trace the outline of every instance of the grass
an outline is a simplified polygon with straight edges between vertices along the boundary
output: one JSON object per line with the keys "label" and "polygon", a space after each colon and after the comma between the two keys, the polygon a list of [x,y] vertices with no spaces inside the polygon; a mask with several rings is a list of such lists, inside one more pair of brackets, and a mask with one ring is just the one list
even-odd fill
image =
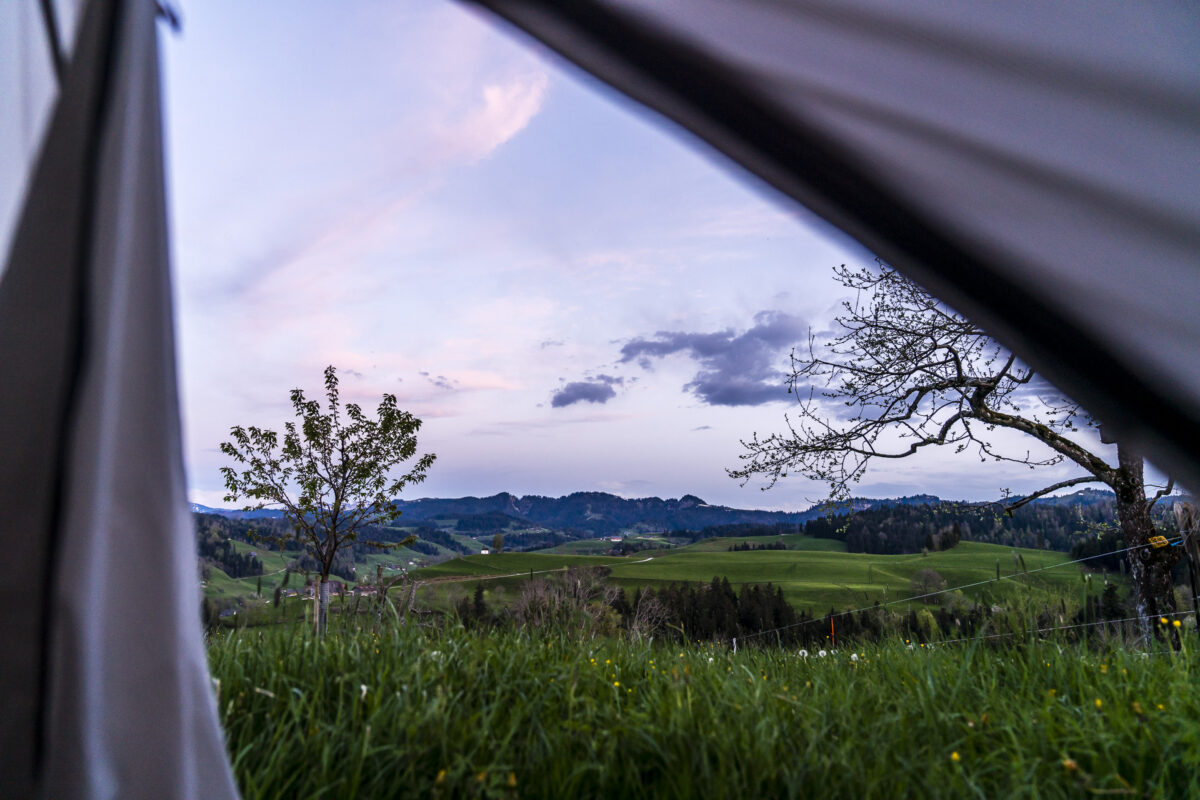
{"label": "grass", "polygon": [[540,572],[558,570],[571,566],[606,566],[621,562],[621,557],[605,556],[584,556],[513,552],[482,555],[465,556],[413,571],[413,575],[419,579],[460,576],[528,575],[531,570],[536,574]]}
{"label": "grass", "polygon": [[1001,649],[973,646],[909,649],[900,641],[823,658],[778,650],[730,650],[706,645],[681,646],[602,638],[581,640],[567,630],[541,635],[409,628],[386,632],[339,632],[320,641],[289,631],[240,631],[210,639],[209,656],[237,780],[245,798],[456,797],[1079,797],[1105,794],[1177,798],[1200,797],[1193,766],[1200,761],[1200,707],[1195,650],[1144,656],[1133,651],[1048,643]]}

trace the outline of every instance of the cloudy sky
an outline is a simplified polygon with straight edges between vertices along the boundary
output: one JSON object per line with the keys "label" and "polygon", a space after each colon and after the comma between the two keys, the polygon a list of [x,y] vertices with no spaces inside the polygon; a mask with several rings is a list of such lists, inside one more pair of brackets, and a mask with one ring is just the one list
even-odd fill
{"label": "cloudy sky", "polygon": [[[697,494],[712,503],[801,509],[824,494],[821,486],[792,478],[765,493],[727,478],[725,468],[737,466],[741,438],[782,429],[788,406],[783,377],[791,347],[828,324],[841,297],[830,270],[841,263],[869,264],[871,255],[802,210],[789,207],[676,132],[511,33],[448,1],[415,0],[403,3],[189,3],[181,35],[163,37],[176,287],[189,484],[193,501],[222,506],[219,445],[233,424],[279,427],[289,416],[288,391],[296,386],[317,393],[325,364],[339,367],[344,397],[372,405],[385,391],[424,420],[421,445],[439,455],[428,481],[407,496],[565,493],[601,489],[628,496]],[[1072,474],[1062,470],[1043,476],[943,453],[879,466],[862,484],[862,494],[882,496],[927,492],[955,498],[992,498],[1001,487],[1032,489]]]}

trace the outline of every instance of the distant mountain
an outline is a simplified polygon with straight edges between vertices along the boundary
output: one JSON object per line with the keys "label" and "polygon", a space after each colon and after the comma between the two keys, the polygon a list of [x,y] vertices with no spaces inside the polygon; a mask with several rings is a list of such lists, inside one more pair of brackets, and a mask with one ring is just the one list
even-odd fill
{"label": "distant mountain", "polygon": [[266,509],[254,511],[244,511],[237,509],[228,509],[214,508],[196,503],[190,503],[190,509],[193,513],[217,515],[233,519],[246,519],[277,518],[284,517],[283,512],[277,509]]}
{"label": "distant mountain", "polygon": [[[845,504],[827,509],[822,503],[802,512],[790,512],[743,509],[708,504],[701,498],[689,493],[675,500],[652,497],[628,499],[601,492],[578,492],[558,498],[534,495],[518,496],[506,492],[487,497],[435,498],[395,501],[405,523],[452,519],[471,519],[502,515],[551,529],[569,531],[588,536],[610,535],[625,530],[698,530],[712,526],[751,523],[772,525],[782,523],[800,524],[828,513],[845,513]],[[922,505],[940,502],[929,494],[901,498],[853,498],[848,504],[856,511],[900,505]],[[214,508],[193,504],[193,512],[219,515],[237,519],[282,516],[278,510],[250,512]]]}

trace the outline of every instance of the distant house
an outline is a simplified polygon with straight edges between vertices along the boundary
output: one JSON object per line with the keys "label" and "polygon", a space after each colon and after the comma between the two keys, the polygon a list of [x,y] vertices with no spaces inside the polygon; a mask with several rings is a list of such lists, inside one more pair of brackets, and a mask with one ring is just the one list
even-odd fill
{"label": "distant house", "polygon": [[481,551],[481,555],[485,555],[489,554],[489,549],[487,548],[482,548]]}

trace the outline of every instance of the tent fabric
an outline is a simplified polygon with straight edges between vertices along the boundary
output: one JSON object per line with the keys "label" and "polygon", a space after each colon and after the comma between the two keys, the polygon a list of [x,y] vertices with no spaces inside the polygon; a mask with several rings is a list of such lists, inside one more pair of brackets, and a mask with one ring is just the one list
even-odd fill
{"label": "tent fabric", "polygon": [[6,714],[0,757],[0,794],[7,797],[104,798],[236,798],[207,671],[200,619],[194,535],[186,501],[175,372],[165,204],[155,5],[152,0],[92,1],[79,11],[78,34],[42,141],[38,142],[0,286],[0,351],[5,354],[6,378],[0,382],[0,501],[6,512],[0,532],[9,561],[0,599],[7,657],[0,659],[0,701]]}
{"label": "tent fabric", "polygon": [[[4,98],[4,113],[0,114],[0,253],[7,253],[22,200],[57,93],[60,75],[73,50],[81,0],[15,0],[0,3],[0,98]],[[0,261],[0,276],[5,265]]]}
{"label": "tent fabric", "polygon": [[662,114],[852,236],[991,332],[1125,439],[1142,443],[1151,458],[1193,487],[1200,486],[1200,314],[1195,313],[1200,294],[1200,190],[1200,14],[1181,3],[1050,2],[950,5],[930,0],[745,0],[734,4],[723,0],[475,0],[614,87]]}

